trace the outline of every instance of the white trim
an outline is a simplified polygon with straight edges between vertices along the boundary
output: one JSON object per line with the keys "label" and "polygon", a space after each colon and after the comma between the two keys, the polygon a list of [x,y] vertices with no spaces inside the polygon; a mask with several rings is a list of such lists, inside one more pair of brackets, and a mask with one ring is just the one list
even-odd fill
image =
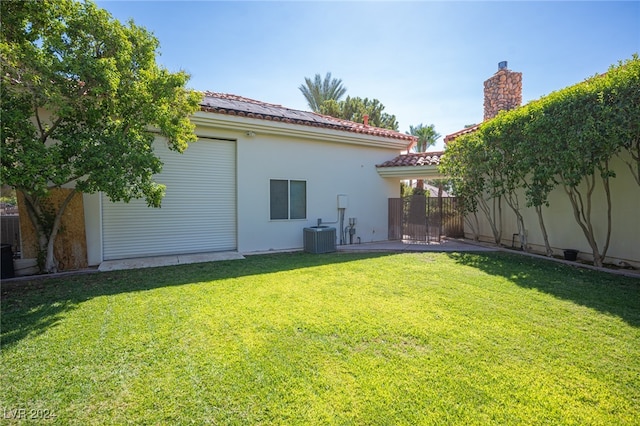
{"label": "white trim", "polygon": [[251,132],[257,135],[274,135],[317,140],[329,142],[397,149],[405,151],[412,141],[372,135],[364,133],[359,133],[314,126],[238,116],[199,111],[191,116],[191,122],[200,127],[212,127],[229,130]]}
{"label": "white trim", "polygon": [[[308,189],[308,183],[307,179],[285,178],[269,178],[267,191],[268,195],[269,210],[268,221],[271,222],[279,222],[302,221],[307,221],[308,219],[309,198]],[[275,219],[271,218],[271,182],[275,180],[287,182],[287,218],[279,219]],[[291,218],[291,181],[301,182],[305,182],[305,218]]]}
{"label": "white trim", "polygon": [[439,179],[447,177],[442,175],[439,170],[437,165],[423,165],[421,166],[403,166],[381,167],[376,167],[378,174],[382,177],[389,178],[391,177],[403,179]]}

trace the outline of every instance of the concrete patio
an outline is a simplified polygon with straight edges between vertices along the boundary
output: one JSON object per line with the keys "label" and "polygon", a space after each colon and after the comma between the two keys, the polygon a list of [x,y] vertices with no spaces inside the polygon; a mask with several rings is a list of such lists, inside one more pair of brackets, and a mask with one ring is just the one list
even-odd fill
{"label": "concrete patio", "polygon": [[[444,239],[440,242],[432,242],[428,244],[424,242],[404,241],[384,241],[358,244],[342,245],[337,246],[337,252],[456,252],[483,251],[493,251],[497,249],[478,245],[455,239]],[[243,259],[245,255],[253,255],[279,252],[277,251],[243,253],[233,252],[219,252],[149,257],[130,259],[106,261],[102,262],[98,269],[100,271],[110,271],[174,265]]]}
{"label": "concrete patio", "polygon": [[356,244],[342,245],[337,246],[338,252],[373,251],[411,252],[459,252],[482,251],[496,251],[497,248],[472,243],[466,240],[444,238],[439,242],[427,242],[403,240],[386,241]]}

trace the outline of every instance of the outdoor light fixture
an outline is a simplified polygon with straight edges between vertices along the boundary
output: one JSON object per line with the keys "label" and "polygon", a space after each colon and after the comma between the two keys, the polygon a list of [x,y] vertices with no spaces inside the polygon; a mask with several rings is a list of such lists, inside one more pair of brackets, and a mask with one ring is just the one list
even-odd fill
{"label": "outdoor light fixture", "polygon": [[249,137],[253,137],[257,135],[256,134],[254,131],[246,131],[245,135]]}

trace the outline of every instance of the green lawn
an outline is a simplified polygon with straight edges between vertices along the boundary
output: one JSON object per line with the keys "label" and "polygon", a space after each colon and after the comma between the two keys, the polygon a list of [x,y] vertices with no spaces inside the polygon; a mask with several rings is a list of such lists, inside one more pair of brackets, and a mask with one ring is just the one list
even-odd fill
{"label": "green lawn", "polygon": [[2,288],[2,349],[0,410],[6,424],[22,422],[11,418],[33,415],[58,424],[291,424],[388,425],[447,424],[638,425],[640,416],[640,280],[599,273],[506,253],[462,254],[424,253],[402,254],[339,254],[315,255],[296,253],[249,257],[245,260],[97,274],[6,284]]}

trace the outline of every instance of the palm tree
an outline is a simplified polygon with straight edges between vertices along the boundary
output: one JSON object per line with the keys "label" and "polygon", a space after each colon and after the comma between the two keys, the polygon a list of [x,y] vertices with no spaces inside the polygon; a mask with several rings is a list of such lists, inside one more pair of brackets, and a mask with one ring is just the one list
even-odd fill
{"label": "palm tree", "polygon": [[321,105],[327,100],[333,100],[338,101],[345,94],[347,89],[343,87],[341,79],[332,79],[329,71],[323,80],[319,74],[316,74],[313,80],[305,76],[305,84],[301,85],[299,89],[306,99],[311,110],[315,112],[320,112]]}
{"label": "palm tree", "polygon": [[[435,131],[435,126],[432,124],[425,127],[422,123],[416,126],[410,126],[410,130],[406,133],[418,137],[417,143],[414,147],[414,152],[425,152],[429,147],[434,145],[440,136],[440,134]],[[424,194],[424,179],[418,179],[416,185],[417,193]],[[443,188],[439,186],[439,194]]]}
{"label": "palm tree", "polygon": [[413,136],[418,136],[418,141],[414,148],[414,152],[425,152],[431,146],[435,145],[436,141],[441,135],[435,131],[435,126],[432,124],[425,127],[422,123],[417,126],[410,126],[410,130],[407,133]]}

